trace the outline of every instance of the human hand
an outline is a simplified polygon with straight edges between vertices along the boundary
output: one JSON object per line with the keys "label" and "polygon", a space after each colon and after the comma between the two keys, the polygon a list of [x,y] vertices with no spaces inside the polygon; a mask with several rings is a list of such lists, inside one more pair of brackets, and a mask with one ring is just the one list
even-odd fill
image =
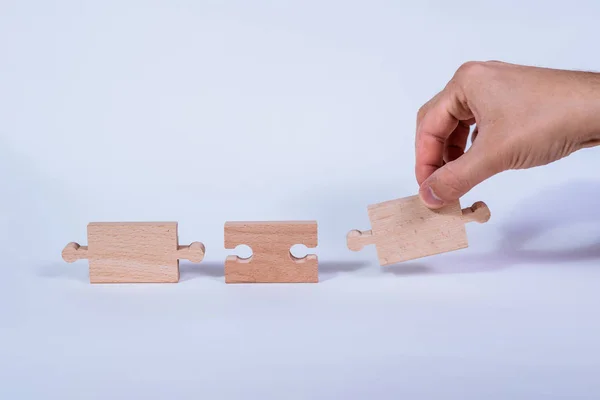
{"label": "human hand", "polygon": [[[421,199],[428,207],[435,209],[459,198],[478,184],[500,172],[511,169],[522,169],[545,165],[565,157],[578,150],[600,144],[600,73],[570,71],[524,66],[491,61],[465,63],[457,71],[446,87],[419,110],[417,118],[415,171]],[[470,148],[465,152],[470,129],[475,124]]]}

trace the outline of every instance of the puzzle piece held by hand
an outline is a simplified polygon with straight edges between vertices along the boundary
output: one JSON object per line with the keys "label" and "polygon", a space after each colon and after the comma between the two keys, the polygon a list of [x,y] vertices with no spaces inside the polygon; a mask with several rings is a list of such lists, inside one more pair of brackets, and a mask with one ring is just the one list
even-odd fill
{"label": "puzzle piece held by hand", "polygon": [[310,254],[302,258],[295,258],[290,251],[291,247],[297,244],[302,244],[309,248],[317,247],[317,221],[276,221],[274,222],[226,222],[224,228],[225,249],[233,249],[239,245],[246,245],[250,247],[253,253],[251,257],[244,259],[234,255],[226,257],[225,266],[225,283],[318,283],[318,259],[316,255]]}
{"label": "puzzle piece held by hand", "polygon": [[360,251],[365,245],[375,244],[380,266],[384,266],[405,261],[460,249],[468,247],[465,224],[472,221],[484,223],[490,219],[491,213],[486,204],[482,202],[476,202],[470,207],[461,210],[460,202],[456,201],[437,210],[432,210],[426,207],[417,195],[368,206],[368,214],[372,229],[367,231],[353,230],[347,234],[347,247],[353,251]]}
{"label": "puzzle piece held by hand", "polygon": [[204,259],[205,247],[201,242],[194,242],[187,246],[178,246],[178,227],[177,222],[96,222],[88,224],[87,230],[88,240],[88,246],[82,246],[74,242],[67,244],[62,253],[63,259],[67,262],[71,263],[81,259],[89,259],[89,274],[91,283],[173,283],[179,281],[179,259],[187,259],[193,262],[200,262]]}

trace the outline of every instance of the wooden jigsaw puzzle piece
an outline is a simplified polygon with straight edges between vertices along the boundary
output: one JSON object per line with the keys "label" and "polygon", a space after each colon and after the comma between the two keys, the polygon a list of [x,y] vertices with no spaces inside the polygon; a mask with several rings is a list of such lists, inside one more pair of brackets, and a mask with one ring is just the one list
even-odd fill
{"label": "wooden jigsaw puzzle piece", "polygon": [[488,221],[491,215],[490,210],[484,202],[479,201],[470,206],[461,210],[459,200],[438,210],[428,209],[420,200],[418,196],[410,196],[405,198],[388,201],[382,203],[371,205],[368,208],[372,229],[363,231],[355,229],[347,233],[347,247],[353,251],[360,251],[364,246],[375,244],[381,266],[455,250],[467,247],[468,243],[464,226],[467,222],[476,222],[483,223]]}
{"label": "wooden jigsaw puzzle piece", "polygon": [[75,242],[68,243],[63,250],[62,256],[65,261],[71,263],[81,259],[89,259],[90,283],[171,283],[179,281],[179,259],[186,259],[197,263],[203,260],[205,252],[205,246],[200,242],[194,242],[189,245],[179,246],[176,222],[96,222],[88,224],[87,230],[88,236],[88,246],[81,246]]}
{"label": "wooden jigsaw puzzle piece", "polygon": [[310,254],[302,258],[296,258],[291,253],[291,247],[298,244],[302,244],[309,248],[318,247],[317,221],[298,221],[250,222],[238,221],[240,222],[226,222],[224,227],[225,249],[234,249],[240,245],[248,245],[252,250],[252,256],[246,259],[234,255],[226,257],[225,266],[225,277],[226,283],[313,283],[318,282],[318,259],[316,255]]}

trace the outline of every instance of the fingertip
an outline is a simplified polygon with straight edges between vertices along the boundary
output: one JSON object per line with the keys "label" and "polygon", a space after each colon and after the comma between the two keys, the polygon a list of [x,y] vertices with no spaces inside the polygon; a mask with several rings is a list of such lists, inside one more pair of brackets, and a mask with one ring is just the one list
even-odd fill
{"label": "fingertip", "polygon": [[433,209],[439,209],[445,205],[444,201],[438,196],[428,182],[424,182],[421,186],[419,190],[419,196],[421,200],[428,208]]}

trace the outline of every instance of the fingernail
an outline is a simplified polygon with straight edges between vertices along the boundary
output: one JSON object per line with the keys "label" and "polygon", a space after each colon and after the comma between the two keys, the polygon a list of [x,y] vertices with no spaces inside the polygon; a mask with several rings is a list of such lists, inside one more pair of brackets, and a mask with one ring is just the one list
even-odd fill
{"label": "fingernail", "polygon": [[443,200],[438,197],[430,186],[425,186],[421,192],[421,196],[423,201],[429,206],[436,207],[443,206],[444,204]]}

